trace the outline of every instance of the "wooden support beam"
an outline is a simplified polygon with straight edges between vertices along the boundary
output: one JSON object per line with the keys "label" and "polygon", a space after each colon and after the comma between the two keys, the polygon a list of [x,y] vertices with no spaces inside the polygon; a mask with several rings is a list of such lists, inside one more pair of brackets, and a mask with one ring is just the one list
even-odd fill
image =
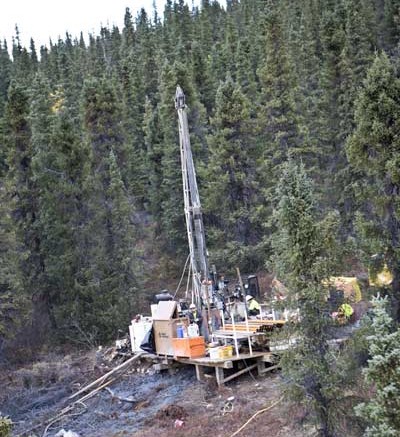
{"label": "wooden support beam", "polygon": [[275,365],[267,367],[265,367],[265,365],[262,361],[258,361],[258,374],[261,375],[268,372],[279,368],[280,367],[279,365]]}
{"label": "wooden support beam", "polygon": [[260,360],[257,360],[257,369],[258,375],[262,375],[264,373],[265,367],[265,363],[262,359],[258,359]]}
{"label": "wooden support beam", "polygon": [[222,384],[219,383],[218,382],[218,377],[217,380],[218,385],[222,385],[224,383],[229,381],[239,376],[256,368],[258,364],[259,363],[255,363],[255,364],[250,365],[239,371],[227,377],[222,380]]}
{"label": "wooden support beam", "polygon": [[223,385],[225,381],[224,378],[224,372],[223,368],[217,367],[215,369],[217,385],[219,386]]}
{"label": "wooden support beam", "polygon": [[184,364],[188,364],[201,365],[203,366],[229,369],[233,367],[233,362],[230,360],[222,360],[222,359],[218,361],[207,360],[195,359],[177,358],[176,361]]}
{"label": "wooden support beam", "polygon": [[196,376],[197,380],[201,382],[204,381],[204,366],[198,365],[196,363],[195,367],[196,371]]}

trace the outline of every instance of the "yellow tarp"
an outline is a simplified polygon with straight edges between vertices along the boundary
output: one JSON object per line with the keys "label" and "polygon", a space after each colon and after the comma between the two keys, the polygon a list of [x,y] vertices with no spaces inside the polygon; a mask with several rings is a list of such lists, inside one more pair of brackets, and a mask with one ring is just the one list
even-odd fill
{"label": "yellow tarp", "polygon": [[389,285],[392,283],[393,279],[392,273],[389,270],[386,264],[385,264],[383,268],[380,272],[376,274],[376,277],[372,278],[374,277],[369,276],[369,282],[370,286],[375,286],[380,287]]}
{"label": "yellow tarp", "polygon": [[356,303],[362,300],[362,296],[361,289],[356,277],[345,277],[339,276],[341,277],[329,277],[329,284],[333,286],[339,290],[342,290],[344,294],[344,298],[348,299],[351,302]]}

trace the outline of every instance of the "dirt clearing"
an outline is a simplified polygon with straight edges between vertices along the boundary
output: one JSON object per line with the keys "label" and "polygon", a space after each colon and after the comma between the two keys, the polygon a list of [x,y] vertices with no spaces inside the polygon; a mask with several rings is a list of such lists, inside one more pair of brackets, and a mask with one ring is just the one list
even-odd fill
{"label": "dirt clearing", "polygon": [[[54,356],[17,370],[3,370],[0,375],[0,413],[9,416],[14,422],[13,436],[55,436],[61,429],[73,431],[81,437],[115,437],[119,436],[140,437],[169,436],[229,437],[258,411],[267,407],[280,399],[283,383],[278,372],[259,377],[254,373],[243,376],[219,389],[211,375],[204,384],[196,380],[194,366],[177,367],[170,371],[154,372],[143,359],[112,384],[82,404],[78,404],[64,417],[52,421],[69,402],[68,397],[81,387],[107,372],[107,367],[98,365],[95,353],[76,356]],[[301,411],[288,411],[288,406],[283,401],[255,418],[237,436],[304,437],[312,434],[312,429],[300,428]]]}

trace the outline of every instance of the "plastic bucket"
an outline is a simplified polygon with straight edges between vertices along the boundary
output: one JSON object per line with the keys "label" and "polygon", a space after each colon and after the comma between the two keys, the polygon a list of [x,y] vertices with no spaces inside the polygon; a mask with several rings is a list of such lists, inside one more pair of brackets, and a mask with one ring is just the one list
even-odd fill
{"label": "plastic bucket", "polygon": [[220,349],[219,347],[209,348],[209,354],[211,359],[219,359],[220,357]]}
{"label": "plastic bucket", "polygon": [[219,348],[219,357],[222,359],[227,359],[233,356],[233,347],[231,346],[224,346]]}
{"label": "plastic bucket", "polygon": [[197,324],[190,324],[188,328],[188,336],[191,337],[198,337],[199,335],[199,329]]}

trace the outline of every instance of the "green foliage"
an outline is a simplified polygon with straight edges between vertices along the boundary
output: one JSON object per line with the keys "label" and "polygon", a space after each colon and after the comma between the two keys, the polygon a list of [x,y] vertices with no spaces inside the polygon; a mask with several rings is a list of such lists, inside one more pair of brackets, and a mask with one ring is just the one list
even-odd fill
{"label": "green foliage", "polygon": [[278,229],[273,240],[274,255],[273,264],[279,278],[283,278],[289,290],[288,306],[299,310],[300,321],[292,326],[290,332],[291,336],[296,339],[296,344],[285,353],[282,359],[282,370],[290,385],[294,398],[302,400],[314,412],[322,436],[333,436],[335,427],[333,417],[332,402],[337,395],[336,378],[331,368],[331,359],[328,347],[328,329],[330,322],[326,299],[326,291],[322,283],[330,274],[331,264],[330,260],[335,248],[335,234],[337,227],[332,217],[323,225],[318,225],[312,185],[306,174],[303,165],[297,165],[291,159],[283,168],[283,173],[276,191],[277,206],[274,218]]}
{"label": "green foliage", "polygon": [[[76,39],[67,34],[38,51],[33,40],[28,48],[22,46],[18,30],[12,44],[0,43],[0,196],[2,200],[0,282],[5,302],[34,301],[34,317],[47,322],[44,331],[87,337],[86,342],[112,336],[118,326],[125,325],[129,311],[136,311],[143,247],[157,267],[164,264],[155,254],[177,265],[186,258],[187,248],[183,208],[177,125],[173,100],[177,83],[187,94],[190,134],[202,201],[206,208],[206,232],[212,259],[220,270],[239,265],[242,271],[259,270],[271,252],[271,244],[274,190],[289,156],[299,157],[315,181],[314,195],[321,211],[333,207],[339,211],[311,229],[304,224],[310,242],[316,234],[328,235],[332,227],[340,226],[342,240],[353,236],[354,228],[362,230],[363,261],[374,253],[382,254],[394,274],[393,291],[398,287],[398,178],[398,68],[384,55],[378,55],[359,98],[355,100],[376,50],[394,54],[398,40],[398,0],[370,0],[228,1],[226,9],[217,1],[205,0],[191,11],[186,1],[166,1],[163,19],[142,9],[135,18],[126,8],[122,28],[103,26],[85,42],[83,35]],[[295,263],[302,263],[318,249],[306,246],[305,258],[293,253]],[[20,319],[25,311],[17,312],[12,318]],[[345,155],[345,141],[350,138]]]}
{"label": "green foliage", "polygon": [[373,300],[374,306],[372,324],[372,335],[368,336],[369,352],[371,357],[368,361],[368,366],[364,372],[365,377],[368,383],[372,384],[374,389],[374,395],[369,401],[361,404],[356,407],[356,413],[363,418],[369,424],[364,435],[370,437],[387,437],[399,435],[400,429],[400,422],[398,414],[400,407],[400,351],[399,347],[400,341],[400,330],[396,327],[386,308],[389,300],[377,297]]}
{"label": "green foliage", "polygon": [[[76,293],[74,298],[63,311],[70,310],[70,330],[77,330],[82,340],[93,342],[109,338],[116,334],[118,328],[127,324],[131,315],[133,305],[137,300],[137,273],[140,265],[137,260],[137,253],[134,249],[135,235],[131,220],[134,210],[128,199],[119,163],[125,161],[124,133],[119,122],[120,108],[118,104],[115,88],[103,79],[99,81],[95,80],[88,81],[84,86],[83,114],[86,136],[86,143],[89,150],[90,166],[82,182],[82,192],[86,204],[81,210],[80,251],[77,259],[79,263],[77,267],[75,286]],[[134,267],[136,261],[137,271]]]}
{"label": "green foliage", "polygon": [[377,55],[373,64],[369,70],[363,87],[357,99],[355,115],[356,129],[349,138],[347,144],[347,152],[350,163],[361,174],[364,184],[360,193],[365,203],[363,220],[361,216],[358,220],[359,227],[366,238],[361,240],[364,246],[364,251],[370,255],[376,254],[375,250],[379,248],[380,255],[384,256],[386,262],[394,277],[391,288],[394,315],[398,319],[400,315],[400,270],[399,266],[400,254],[400,228],[399,221],[400,217],[399,200],[400,174],[399,170],[400,154],[399,131],[400,112],[399,108],[400,98],[400,81],[396,68],[385,53]]}
{"label": "green foliage", "polygon": [[258,72],[262,88],[260,103],[260,126],[265,144],[265,159],[271,162],[268,173],[276,171],[276,166],[285,160],[290,149],[300,145],[301,139],[298,126],[298,116],[296,112],[295,98],[296,86],[293,73],[294,69],[285,44],[285,39],[282,27],[282,17],[276,4],[268,1],[268,7],[265,19],[265,59]]}
{"label": "green foliage", "polygon": [[12,426],[12,420],[7,417],[0,416],[0,437],[7,437],[11,436]]}
{"label": "green foliage", "polygon": [[209,152],[208,164],[201,177],[208,181],[205,190],[206,210],[209,215],[210,225],[208,229],[210,237],[212,251],[218,264],[224,264],[228,269],[239,265],[247,270],[251,265],[257,265],[257,251],[255,247],[261,241],[261,229],[255,218],[254,210],[261,197],[257,184],[257,174],[256,163],[259,158],[259,153],[256,147],[251,131],[252,124],[250,118],[250,103],[236,84],[229,78],[217,90],[215,113],[211,120],[212,134],[208,136]]}
{"label": "green foliage", "polygon": [[9,211],[7,199],[1,195],[0,212],[0,308],[0,341],[8,337],[12,337],[16,329],[26,313],[27,306],[26,303],[26,295],[24,292],[17,269],[18,255],[16,237]]}

